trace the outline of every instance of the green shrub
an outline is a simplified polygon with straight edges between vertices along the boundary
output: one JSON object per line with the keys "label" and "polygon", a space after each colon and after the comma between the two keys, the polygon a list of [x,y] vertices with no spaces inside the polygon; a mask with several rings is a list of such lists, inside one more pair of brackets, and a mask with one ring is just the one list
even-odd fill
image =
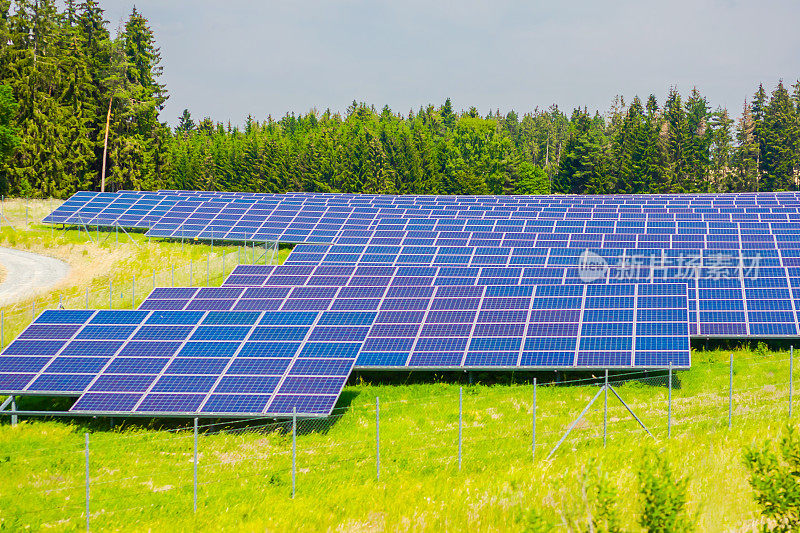
{"label": "green shrub", "polygon": [[688,512],[687,499],[687,492],[688,478],[680,478],[675,475],[666,459],[652,451],[647,451],[639,472],[640,490],[642,501],[642,510],[639,522],[648,532],[689,532],[694,530],[694,521]]}
{"label": "green shrub", "polygon": [[752,446],[744,451],[744,462],[750,473],[749,482],[755,493],[754,497],[756,502],[761,508],[762,515],[768,519],[768,523],[763,527],[763,531],[800,531],[800,441],[797,430],[789,425],[775,448],[769,440],[760,447]]}

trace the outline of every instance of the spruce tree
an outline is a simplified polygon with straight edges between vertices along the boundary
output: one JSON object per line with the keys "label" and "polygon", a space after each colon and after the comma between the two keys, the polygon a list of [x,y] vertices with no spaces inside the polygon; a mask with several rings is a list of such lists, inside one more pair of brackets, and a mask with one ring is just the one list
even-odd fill
{"label": "spruce tree", "polygon": [[800,139],[797,117],[794,105],[787,90],[781,81],[773,93],[764,114],[764,121],[762,147],[764,178],[766,190],[796,190],[798,186],[795,171],[800,165],[797,164],[798,143]]}
{"label": "spruce tree", "polygon": [[745,101],[742,115],[737,125],[736,132],[737,146],[734,151],[733,162],[735,168],[731,175],[731,179],[727,188],[730,191],[735,192],[754,191],[758,190],[760,148],[755,131],[755,122],[752,115],[750,105]]}

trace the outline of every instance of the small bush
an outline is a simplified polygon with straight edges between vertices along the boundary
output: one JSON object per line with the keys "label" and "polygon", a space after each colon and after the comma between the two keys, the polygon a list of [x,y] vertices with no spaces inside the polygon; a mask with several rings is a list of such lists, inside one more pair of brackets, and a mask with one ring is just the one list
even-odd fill
{"label": "small bush", "polygon": [[667,460],[650,450],[646,453],[639,473],[640,491],[642,498],[642,510],[639,523],[647,532],[689,532],[694,530],[694,522],[688,511],[687,502],[687,492],[688,478],[677,478],[672,471]]}
{"label": "small bush", "polygon": [[750,472],[749,482],[755,493],[754,497],[756,502],[761,508],[762,515],[768,519],[768,523],[763,527],[763,531],[800,531],[800,440],[796,429],[788,425],[775,450],[771,442],[767,441],[760,447],[752,446],[744,451],[744,463]]}

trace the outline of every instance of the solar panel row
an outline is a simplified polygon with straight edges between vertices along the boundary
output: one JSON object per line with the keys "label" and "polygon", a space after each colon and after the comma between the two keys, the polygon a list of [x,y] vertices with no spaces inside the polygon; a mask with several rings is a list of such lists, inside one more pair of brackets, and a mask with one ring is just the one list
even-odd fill
{"label": "solar panel row", "polygon": [[[0,391],[13,394],[82,395],[71,410],[76,412],[97,411],[112,413],[166,414],[180,412],[220,414],[288,416],[295,411],[302,416],[328,414],[334,406],[355,361],[353,350],[344,349],[345,344],[316,341],[319,320],[326,321],[324,312],[296,314],[260,312],[234,313],[210,311],[44,311],[0,356]],[[332,350],[323,353],[324,346]]]}
{"label": "solar panel row", "polygon": [[[374,272],[373,282],[355,285],[238,287],[229,285],[218,288],[184,289],[160,288],[155,290],[142,305],[143,309],[184,309],[188,310],[225,309],[265,309],[282,313],[291,321],[294,313],[302,314],[323,310],[329,313],[310,338],[328,342],[364,342],[357,350],[357,366],[363,368],[392,368],[401,366],[438,369],[457,368],[497,368],[659,366],[673,365],[681,367],[689,366],[686,287],[682,284],[636,284],[507,286],[389,284],[381,280],[387,272]],[[237,269],[243,272],[264,271],[271,267],[248,266]]]}

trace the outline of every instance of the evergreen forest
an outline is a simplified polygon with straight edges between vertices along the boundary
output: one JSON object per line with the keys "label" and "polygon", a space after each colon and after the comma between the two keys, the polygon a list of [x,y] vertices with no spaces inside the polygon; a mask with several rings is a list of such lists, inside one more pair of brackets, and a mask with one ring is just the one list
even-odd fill
{"label": "evergreen forest", "polygon": [[0,0],[0,195],[66,197],[78,190],[159,189],[233,190],[263,192],[303,191],[408,194],[581,194],[776,191],[800,189],[800,84],[771,79],[767,88],[760,84],[735,111],[713,106],[697,88],[683,94],[672,87],[661,100],[654,95],[629,99],[618,96],[604,113],[581,108],[566,112],[554,105],[525,111],[455,110],[450,100],[402,112],[353,101],[343,113],[315,109],[303,114],[288,113],[282,117],[249,117],[242,127],[198,118],[185,109],[172,129],[161,114],[169,92],[162,80],[161,53],[147,19],[135,7],[119,30],[112,32],[98,0]]}

